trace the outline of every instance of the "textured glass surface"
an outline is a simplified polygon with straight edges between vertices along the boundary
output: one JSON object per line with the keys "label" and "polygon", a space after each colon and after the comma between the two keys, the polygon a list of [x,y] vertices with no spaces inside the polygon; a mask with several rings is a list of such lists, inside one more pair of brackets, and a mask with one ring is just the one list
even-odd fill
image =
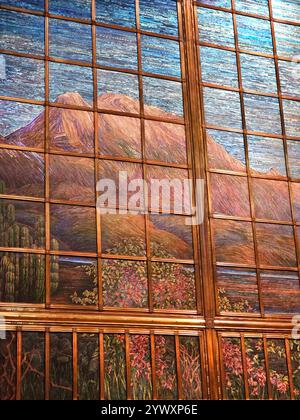
{"label": "textured glass surface", "polygon": [[92,33],[90,25],[85,25],[78,23],[65,21],[60,19],[49,19],[49,48],[50,56],[62,58],[66,60],[73,60],[91,62],[92,58]]}
{"label": "textured glass surface", "polygon": [[180,337],[180,362],[182,378],[182,386],[183,400],[198,400],[202,399],[202,387],[201,366],[200,343],[198,337]]}
{"label": "textured glass surface", "polygon": [[157,398],[160,400],[176,400],[178,396],[177,395],[177,382],[176,365],[175,342],[174,337],[170,336],[155,336],[155,356],[157,388]]}
{"label": "textured glass surface", "polygon": [[231,9],[232,3],[231,5],[231,0],[200,0],[199,3],[207,5],[211,5],[216,7],[225,8]]}
{"label": "textured glass surface", "polygon": [[300,102],[294,101],[283,100],[284,116],[285,123],[286,133],[289,136],[296,137],[300,137]]}
{"label": "textured glass surface", "polygon": [[177,77],[181,77],[180,54],[179,47],[179,43],[176,41],[172,41],[156,37],[145,36],[141,35],[142,61],[142,67],[144,72],[163,75]]}
{"label": "textured glass surface", "polygon": [[49,12],[52,14],[65,16],[80,19],[91,19],[91,5],[92,0],[75,0],[69,1],[53,0],[49,0]]}
{"label": "textured glass surface", "polygon": [[207,47],[200,47],[202,77],[203,82],[234,87],[238,88],[238,78],[237,69],[236,54],[233,52]]}
{"label": "textured glass surface", "polygon": [[44,6],[45,0],[2,0],[1,3],[2,4],[4,5],[16,7],[23,8],[31,10],[35,10],[42,11],[44,10]]}
{"label": "textured glass surface", "polygon": [[74,105],[87,107],[91,106],[93,98],[93,76],[92,69],[79,66],[73,66],[66,64],[50,62],[49,65],[49,72],[50,100],[53,102],[58,102],[70,105]]}
{"label": "textured glass surface", "polygon": [[39,16],[35,16],[27,14],[13,12],[4,10],[0,10],[0,31],[1,29],[0,48],[2,49],[15,51],[25,53],[40,54],[44,54],[44,18]]}
{"label": "textured glass surface", "polygon": [[273,16],[278,19],[289,20],[295,22],[300,22],[300,5],[299,0],[272,0]]}
{"label": "textured glass surface", "polygon": [[72,351],[72,334],[66,333],[51,333],[50,338],[50,400],[72,400],[73,394],[72,390],[73,384],[73,365],[72,360],[73,356]]}
{"label": "textured glass surface", "polygon": [[263,15],[269,17],[269,4],[268,0],[236,0],[235,3],[235,9],[238,11],[242,12],[255,14],[259,15]]}
{"label": "textured glass surface", "polygon": [[276,139],[261,137],[252,136],[248,136],[248,146],[249,154],[250,166],[253,171],[265,174],[269,176],[279,175],[286,176],[286,165],[285,160],[284,147],[282,139]]}
{"label": "textured glass surface", "polygon": [[0,59],[3,64],[3,74],[1,74],[0,83],[0,95],[37,100],[44,100],[44,86],[45,82],[44,75],[44,62],[21,57],[15,57],[7,55],[0,55]]}
{"label": "textured glass surface", "polygon": [[269,371],[271,387],[271,398],[274,400],[290,400],[290,388],[288,371],[286,351],[285,344],[284,340],[275,339],[267,341],[268,356]]}
{"label": "textured glass surface", "polygon": [[279,56],[294,58],[294,56],[298,56],[300,47],[299,43],[300,35],[300,26],[295,26],[278,23],[274,22],[277,47],[277,52]]}
{"label": "textured glass surface", "polygon": [[226,396],[228,400],[245,400],[245,388],[244,383],[243,364],[242,353],[241,340],[238,338],[222,338],[223,367],[225,376],[225,386]]}
{"label": "textured glass surface", "polygon": [[128,27],[134,27],[136,22],[135,13],[135,0],[96,0],[96,17],[97,21],[108,24],[113,24]]}
{"label": "textured glass surface", "polygon": [[111,67],[124,68],[136,70],[137,68],[137,39],[135,33],[107,28],[101,27],[97,27],[97,63],[102,66],[107,66]]}
{"label": "textured glass surface", "polygon": [[250,400],[264,400],[268,399],[268,389],[266,367],[266,363],[265,356],[263,339],[259,338],[246,338],[245,340],[246,358],[248,378],[249,394]]}
{"label": "textured glass surface", "polygon": [[294,390],[293,389],[295,400],[300,400],[300,377],[299,373],[300,369],[300,341],[298,340],[290,340],[290,346],[292,374]]}
{"label": "textured glass surface", "polygon": [[300,97],[300,86],[299,79],[298,74],[299,76],[300,63],[298,58],[297,62],[291,61],[293,62],[287,61],[279,61],[279,62],[281,89],[283,95],[287,95],[293,97]]}
{"label": "textured glass surface", "polygon": [[279,106],[279,102],[277,98],[266,97],[262,96],[245,94],[244,97],[245,108],[247,129],[250,131],[262,132],[276,134],[281,134],[282,131]]}
{"label": "textured glass surface", "polygon": [[96,334],[84,334],[82,333],[77,335],[78,343],[78,400],[91,400],[95,401],[99,400],[100,391],[100,374],[99,351],[99,336]]}
{"label": "textured glass surface", "polygon": [[294,211],[294,215],[297,222],[299,222],[300,220],[300,183],[292,183],[292,194]]}
{"label": "textured glass surface", "polygon": [[173,0],[164,0],[163,2],[160,0],[151,0],[151,2],[148,0],[139,0],[140,14],[140,21],[141,29],[147,31],[174,36],[178,36],[178,25],[177,6],[177,2]]}
{"label": "textured glass surface", "polygon": [[2,401],[11,401],[16,399],[16,387],[17,371],[16,367],[17,361],[17,337],[15,332],[11,332],[7,331],[5,339],[0,340],[0,395]]}
{"label": "textured glass surface", "polygon": [[125,342],[125,336],[121,334],[105,334],[104,337],[104,378],[105,400],[126,400],[126,365]]}
{"label": "textured glass surface", "polygon": [[239,48],[249,51],[273,54],[273,44],[272,39],[270,22],[268,21],[245,16],[237,15],[238,34]]}
{"label": "textured glass surface", "polygon": [[219,89],[204,88],[204,94],[205,114],[206,124],[211,125],[218,125],[216,126],[235,128],[242,129],[242,123],[240,101],[240,97],[238,93]]}
{"label": "textured glass surface", "polygon": [[44,400],[44,380],[45,358],[45,339],[43,333],[23,332],[22,335],[22,360],[21,367],[22,371],[21,392],[21,400]]}
{"label": "textured glass surface", "polygon": [[232,15],[229,13],[202,8],[198,8],[198,20],[199,34],[200,42],[205,42],[220,45],[234,47],[235,45],[234,37],[233,20]]}
{"label": "textured glass surface", "polygon": [[131,378],[131,391],[133,400],[150,400],[153,398],[152,391],[152,373],[151,354],[150,337],[146,335],[130,335],[130,356]]}
{"label": "textured glass surface", "polygon": [[300,179],[300,142],[296,141],[288,141],[288,156],[290,175],[291,177],[296,179]]}
{"label": "textured glass surface", "polygon": [[242,54],[240,55],[242,70],[243,88],[253,90],[269,93],[277,93],[277,84],[274,60],[266,58],[253,56],[251,55]]}

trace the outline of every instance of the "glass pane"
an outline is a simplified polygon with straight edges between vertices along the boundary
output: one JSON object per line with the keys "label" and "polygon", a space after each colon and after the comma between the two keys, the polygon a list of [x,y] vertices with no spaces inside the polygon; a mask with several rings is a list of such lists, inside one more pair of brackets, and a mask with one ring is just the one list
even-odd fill
{"label": "glass pane", "polygon": [[198,8],[198,20],[199,36],[200,42],[205,42],[211,44],[215,44],[224,46],[228,46],[234,48],[235,46],[233,23],[233,19],[231,14],[220,11],[212,10],[210,9]]}
{"label": "glass pane", "polygon": [[248,144],[250,165],[253,172],[254,173],[258,172],[270,177],[277,176],[286,176],[286,169],[285,156],[283,142],[281,139],[276,139],[261,137],[252,136],[248,136]]}
{"label": "glass pane", "polygon": [[51,304],[59,304],[83,306],[96,306],[98,303],[98,285],[97,264],[97,260],[77,257],[70,257],[52,256],[51,259],[50,269],[51,293]]}
{"label": "glass pane", "polygon": [[300,97],[300,86],[298,78],[298,69],[300,65],[298,60],[294,61],[279,61],[280,77],[282,94],[287,95],[293,97]]}
{"label": "glass pane", "polygon": [[44,54],[44,19],[43,17],[20,13],[13,12],[4,10],[0,10],[0,24],[1,32],[0,49],[16,51],[21,53],[40,54],[40,55]]}
{"label": "glass pane", "polygon": [[198,2],[207,5],[212,5],[216,7],[232,9],[230,8],[232,7],[231,0],[201,0]]}
{"label": "glass pane", "polygon": [[135,0],[96,0],[96,20],[103,23],[110,24],[114,24],[122,26],[130,27],[134,27],[136,23],[135,14]]}
{"label": "glass pane", "polygon": [[181,336],[180,339],[180,360],[182,379],[182,391],[184,400],[202,400],[202,389],[201,366],[201,357],[200,352],[199,337],[185,337]]}
{"label": "glass pane", "polygon": [[50,400],[72,400],[73,395],[72,391],[73,383],[72,345],[72,335],[67,333],[52,333],[50,336]]}
{"label": "glass pane", "polygon": [[92,60],[92,33],[90,25],[85,25],[73,22],[66,21],[59,19],[49,19],[49,46],[50,56],[62,58],[68,60],[73,60],[91,62]]}
{"label": "glass pane", "polygon": [[156,368],[157,390],[157,396],[158,400],[177,400],[177,383],[176,366],[175,343],[174,337],[170,336],[155,336],[155,354]]}
{"label": "glass pane", "polygon": [[130,308],[148,308],[148,289],[147,268],[146,263],[134,261],[108,260],[102,260],[102,273],[103,291],[104,305],[107,307]]}
{"label": "glass pane", "polygon": [[248,372],[248,382],[250,398],[252,400],[267,400],[268,398],[267,380],[266,367],[265,354],[264,349],[263,340],[258,338],[245,338],[246,355],[246,359]]}
{"label": "glass pane", "polygon": [[142,61],[143,71],[148,73],[157,74],[176,77],[180,78],[181,76],[180,55],[179,44],[178,42],[160,38],[141,35]]}
{"label": "glass pane", "polygon": [[50,78],[49,82],[50,90],[50,101],[61,103],[67,105],[71,105],[83,107],[90,107],[93,100],[93,76],[92,69],[79,66],[73,66],[66,64],[50,62],[49,65],[49,70]]}
{"label": "glass pane", "polygon": [[245,400],[245,394],[244,379],[242,357],[241,340],[237,338],[222,338],[223,367],[225,374],[225,385],[226,396],[228,400]]}
{"label": "glass pane", "polygon": [[283,102],[284,114],[284,118],[285,122],[286,132],[288,136],[296,137],[300,137],[300,102],[292,101],[288,101],[284,100]]}
{"label": "glass pane", "polygon": [[23,8],[31,10],[35,10],[42,11],[44,10],[44,1],[46,0],[3,0],[0,2],[4,5],[16,7]]}
{"label": "glass pane", "polygon": [[23,332],[22,335],[22,363],[21,367],[22,371],[21,396],[21,400],[44,400],[45,355],[45,339],[43,333]]}
{"label": "glass pane", "polygon": [[104,334],[104,360],[105,370],[104,375],[105,397],[106,400],[126,400],[126,367],[125,344],[125,336],[120,334]]}
{"label": "glass pane", "polygon": [[60,250],[82,252],[96,252],[96,222],[95,209],[91,208],[60,205],[51,205],[50,211],[51,219],[51,248],[56,251]]}
{"label": "glass pane", "polygon": [[274,22],[275,29],[277,48],[277,52],[279,56],[294,58],[294,56],[298,56],[299,52],[300,27],[298,26],[287,25]]}
{"label": "glass pane", "polygon": [[91,0],[74,0],[67,2],[59,0],[49,0],[49,12],[52,14],[65,16],[73,18],[82,19],[91,19]]}
{"label": "glass pane", "polygon": [[164,0],[163,2],[160,0],[151,0],[151,3],[147,0],[139,0],[140,16],[140,21],[141,29],[147,31],[174,36],[178,36],[178,27],[177,6],[177,2],[173,0]]}
{"label": "glass pane", "polygon": [[290,20],[291,21],[296,22],[300,22],[300,8],[299,1],[297,0],[272,0],[273,16],[278,19]]}
{"label": "glass pane", "polygon": [[136,70],[137,68],[137,41],[136,34],[134,33],[107,28],[97,27],[97,63],[102,66],[124,68]]}
{"label": "glass pane", "polygon": [[152,280],[154,305],[155,309],[184,310],[196,310],[195,280],[195,271],[193,266],[187,265],[163,263],[152,263]]}
{"label": "glass pane", "polygon": [[[237,70],[236,53],[219,49],[207,47],[200,47],[202,79],[203,83],[211,83],[238,88],[238,77]],[[222,71],[219,70],[222,68]]]}
{"label": "glass pane", "polygon": [[44,75],[44,62],[23,57],[15,57],[7,55],[0,55],[0,60],[2,64],[2,69],[0,81],[0,94],[4,96],[9,96],[17,98],[22,98],[38,100],[44,100],[44,86],[45,82]]}
{"label": "glass pane", "polygon": [[269,4],[268,0],[236,0],[235,3],[235,9],[238,11],[242,12],[255,14],[259,15],[263,15],[267,17],[269,17]]}
{"label": "glass pane", "polygon": [[205,114],[206,124],[211,125],[217,125],[223,127],[237,128],[240,129],[242,128],[242,123],[240,101],[240,97],[238,93],[234,92],[227,91],[208,88],[204,88],[204,98]]}
{"label": "glass pane", "polygon": [[294,394],[295,400],[300,400],[300,373],[299,375],[300,369],[300,341],[298,340],[291,340],[290,343],[291,359],[293,374],[293,378]]}
{"label": "glass pane", "polygon": [[291,184],[292,188],[292,193],[294,209],[294,216],[297,222],[298,221],[299,223],[300,219],[300,183],[293,183]]}
{"label": "glass pane", "polygon": [[82,334],[77,334],[78,344],[78,400],[99,400],[100,394],[100,387],[99,380],[100,376],[99,353],[99,339],[97,334]]}
{"label": "glass pane", "polygon": [[259,313],[260,311],[258,287],[256,274],[256,270],[247,270],[232,268],[223,268],[221,267],[216,269],[216,275],[218,291],[218,303],[220,312],[243,313]]}
{"label": "glass pane", "polygon": [[6,332],[6,338],[0,340],[0,400],[5,401],[16,400],[16,391],[17,369],[17,344],[16,333],[12,332]]}
{"label": "glass pane", "polygon": [[284,340],[277,340],[268,340],[268,352],[270,375],[270,379],[272,392],[271,396],[273,400],[290,400],[290,386],[289,382],[287,364],[287,360],[285,348],[285,344]]}
{"label": "glass pane", "polygon": [[280,113],[279,106],[279,102],[277,98],[266,97],[262,96],[245,94],[244,97],[246,117],[247,129],[250,131],[262,132],[276,134],[281,134],[282,132]]}
{"label": "glass pane", "polygon": [[216,258],[217,262],[244,264],[255,264],[254,248],[253,243],[253,235],[251,223],[222,220],[213,220],[213,227]]}
{"label": "glass pane", "polygon": [[50,180],[50,198],[58,200],[75,201],[81,204],[88,204],[92,205],[95,204],[95,175],[94,160],[92,159],[64,156],[60,156],[50,155],[50,162],[49,172]]}
{"label": "glass pane", "polygon": [[288,156],[290,175],[291,177],[296,179],[300,179],[300,142],[296,141],[289,141],[287,142],[288,146]]}
{"label": "glass pane", "polygon": [[240,55],[242,69],[243,83],[243,88],[267,93],[277,93],[277,83],[274,60],[266,58],[254,56],[243,54]]}
{"label": "glass pane", "polygon": [[40,197],[44,197],[44,156],[39,154],[12,150],[0,149],[0,194],[12,195],[17,196]]}
{"label": "glass pane", "polygon": [[273,45],[271,31],[271,26],[269,21],[254,18],[245,16],[237,15],[238,35],[239,47],[244,50],[269,54],[273,54]]}
{"label": "glass pane", "polygon": [[152,367],[151,360],[150,337],[146,335],[130,335],[130,353],[131,375],[131,391],[133,400],[152,400]]}

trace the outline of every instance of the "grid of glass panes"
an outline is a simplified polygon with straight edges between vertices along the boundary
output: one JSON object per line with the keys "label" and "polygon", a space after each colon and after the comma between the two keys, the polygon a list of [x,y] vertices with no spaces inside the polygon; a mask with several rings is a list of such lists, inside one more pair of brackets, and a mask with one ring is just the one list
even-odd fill
{"label": "grid of glass panes", "polygon": [[0,400],[124,400],[128,399],[139,400],[173,400],[177,399],[190,400],[199,400],[207,398],[203,340],[201,333],[182,332],[167,331],[163,334],[149,331],[141,332],[118,330],[111,329],[104,332],[96,329],[87,330],[58,329],[53,328],[49,331],[33,331],[29,329],[7,331],[6,337],[0,341]]}
{"label": "grid of glass panes", "polygon": [[[119,171],[127,171],[129,179],[186,179],[191,174],[183,109],[185,82],[182,48],[181,1],[113,0],[79,0],[68,2],[59,0],[11,1],[1,1],[0,18],[1,37],[0,46],[0,103],[1,111],[0,134],[0,220],[1,302],[8,304],[21,303],[80,309],[131,309],[143,311],[186,311],[194,313],[200,310],[200,293],[196,293],[197,260],[194,245],[195,230],[186,225],[186,212],[165,213],[159,203],[152,215],[100,215],[96,208],[98,193],[96,189],[98,179],[107,178],[118,181]],[[111,210],[121,207],[121,202],[114,202]]]}
{"label": "grid of glass panes", "polygon": [[299,255],[300,211],[300,109],[299,74],[300,32],[300,3],[293,0],[234,0],[206,1],[195,2],[195,14],[198,27],[198,45],[201,80],[200,90],[203,103],[203,117],[206,148],[206,158],[216,291],[219,314],[248,314],[265,316],[298,314],[300,309]]}

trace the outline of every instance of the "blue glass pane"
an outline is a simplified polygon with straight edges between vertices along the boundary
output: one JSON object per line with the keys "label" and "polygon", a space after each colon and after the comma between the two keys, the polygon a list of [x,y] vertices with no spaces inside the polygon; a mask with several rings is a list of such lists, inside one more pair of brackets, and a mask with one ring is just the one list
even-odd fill
{"label": "blue glass pane", "polygon": [[143,88],[145,108],[145,114],[150,115],[157,115],[168,119],[171,118],[183,117],[183,106],[182,87],[181,83],[154,78],[144,77],[143,80]]}
{"label": "blue glass pane", "polygon": [[177,41],[172,41],[155,37],[145,36],[141,36],[142,56],[142,61],[143,71],[145,72],[164,75],[177,77],[181,77],[180,55],[179,44]]}
{"label": "blue glass pane", "polygon": [[201,59],[202,81],[205,82],[234,87],[238,87],[238,78],[237,69],[236,54],[233,52],[207,47],[201,47],[200,50]]}
{"label": "blue glass pane", "polygon": [[200,3],[211,6],[226,8],[231,9],[232,3],[231,5],[231,0],[200,0],[199,3]]}
{"label": "blue glass pane", "polygon": [[4,55],[0,55],[0,61],[2,70],[0,80],[0,95],[38,100],[44,100],[44,86],[45,82],[44,75],[44,62],[21,57],[17,57]]}
{"label": "blue glass pane", "polygon": [[1,4],[10,6],[23,8],[33,10],[43,11],[44,9],[44,0],[1,0]]}
{"label": "blue glass pane", "polygon": [[52,101],[81,106],[90,106],[93,99],[93,76],[92,69],[83,67],[57,63],[49,63],[49,72],[50,100]]}
{"label": "blue glass pane", "polygon": [[265,97],[256,95],[244,95],[245,109],[246,116],[247,130],[252,131],[262,132],[276,134],[282,134],[281,120],[280,115],[279,107],[279,103],[278,99],[269,97]]}
{"label": "blue glass pane", "polygon": [[270,22],[265,20],[259,19],[238,15],[237,14],[238,35],[239,45],[240,49],[256,52],[261,52],[271,54],[273,54],[273,44],[272,39]]}
{"label": "blue glass pane", "polygon": [[229,13],[202,8],[198,8],[198,21],[200,42],[204,42],[226,46],[235,47],[233,21],[232,15]]}
{"label": "blue glass pane", "polygon": [[300,4],[299,0],[272,0],[273,14],[274,18],[293,21],[296,22],[300,22]]}
{"label": "blue glass pane", "polygon": [[277,81],[276,76],[275,65],[274,60],[266,58],[249,55],[241,54],[241,62],[243,82],[243,88],[269,93],[277,93]]}
{"label": "blue glass pane", "polygon": [[216,126],[235,128],[241,129],[242,127],[241,109],[240,102],[240,98],[239,93],[216,89],[206,88],[204,90],[205,116],[206,124],[211,125],[218,125]]}
{"label": "blue glass pane", "polygon": [[268,0],[236,0],[235,3],[235,9],[242,12],[250,13],[260,15],[269,16],[269,4]]}
{"label": "blue glass pane", "polygon": [[287,136],[300,137],[300,102],[283,100],[284,115],[286,131]]}
{"label": "blue glass pane", "polygon": [[4,10],[0,10],[0,31],[1,35],[0,40],[0,49],[10,50],[25,53],[40,54],[44,54],[44,18],[39,16],[35,16],[27,14],[12,12]]}
{"label": "blue glass pane", "polygon": [[260,173],[267,174],[273,177],[277,175],[286,176],[286,167],[285,160],[284,147],[282,139],[275,139],[262,137],[252,136],[248,136],[248,140],[249,158],[251,169]]}
{"label": "blue glass pane", "polygon": [[290,174],[291,177],[296,179],[300,179],[300,142],[298,141],[288,141],[288,158]]}
{"label": "blue glass pane", "polygon": [[281,84],[281,88],[283,95],[293,96],[300,97],[300,88],[299,77],[300,63],[295,61],[296,62],[284,61],[279,61],[280,76]]}
{"label": "blue glass pane", "polygon": [[300,27],[298,26],[287,25],[274,22],[277,46],[277,52],[279,56],[288,57],[294,58],[294,57],[299,55],[300,45]]}
{"label": "blue glass pane", "polygon": [[140,21],[141,29],[147,31],[175,36],[178,36],[178,25],[177,4],[175,0],[163,0],[165,1],[157,0],[139,0],[140,10]]}
{"label": "blue glass pane", "polygon": [[49,0],[49,12],[52,14],[65,16],[74,18],[83,19],[91,19],[91,0],[74,0],[70,1],[54,0]]}
{"label": "blue glass pane", "polygon": [[99,65],[122,68],[132,69],[137,70],[137,43],[136,34],[129,32],[112,29],[97,27],[97,61]]}
{"label": "blue glass pane", "polygon": [[108,24],[114,24],[127,27],[135,27],[136,23],[135,10],[135,0],[96,0],[96,19],[100,22]]}
{"label": "blue glass pane", "polygon": [[55,19],[49,19],[49,47],[51,56],[66,59],[92,62],[92,36],[91,27],[87,25]]}

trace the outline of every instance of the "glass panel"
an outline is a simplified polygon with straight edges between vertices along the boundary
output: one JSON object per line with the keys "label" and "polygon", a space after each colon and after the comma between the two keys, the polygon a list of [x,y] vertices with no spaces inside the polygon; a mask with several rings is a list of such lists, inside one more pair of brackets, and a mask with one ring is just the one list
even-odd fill
{"label": "glass panel", "polygon": [[44,173],[44,156],[39,154],[12,150],[0,149],[0,194],[25,196],[34,197],[44,197],[44,182],[45,178]]}
{"label": "glass panel", "polygon": [[195,282],[195,271],[193,266],[187,265],[163,263],[152,263],[152,280],[154,305],[155,309],[184,310],[196,310]]}
{"label": "glass panel", "polygon": [[210,179],[211,207],[212,214],[243,217],[250,217],[250,208],[249,197],[248,182],[247,178],[216,174],[211,174]]}
{"label": "glass panel", "polygon": [[104,305],[107,307],[130,308],[148,308],[148,289],[147,268],[146,263],[134,261],[108,260],[102,260],[102,273],[103,291]]}
{"label": "glass panel", "polygon": [[140,21],[141,29],[147,31],[174,36],[178,36],[178,27],[177,6],[177,2],[173,0],[164,0],[164,3],[160,0],[151,0],[150,4],[148,0],[139,0],[140,14]]}
{"label": "glass panel", "polygon": [[294,394],[295,400],[300,400],[300,341],[298,340],[291,340],[290,343],[291,359],[293,374],[293,378]]}
{"label": "glass panel", "polygon": [[22,363],[21,367],[22,371],[21,398],[23,400],[44,400],[45,356],[45,342],[44,333],[24,332],[22,335]]}
{"label": "glass panel", "polygon": [[50,78],[49,82],[50,92],[50,99],[52,102],[56,102],[68,105],[72,105],[82,107],[90,107],[93,100],[93,76],[92,69],[79,66],[73,66],[66,64],[50,62],[49,65],[49,72]]}
{"label": "glass panel", "polygon": [[[19,303],[44,303],[45,299],[45,259],[44,255],[40,255],[23,253],[2,253],[0,255],[0,299],[2,302]],[[20,235],[19,229],[15,229],[15,235]],[[21,231],[25,233],[27,231]]]}
{"label": "glass panel", "polygon": [[68,60],[73,60],[91,62],[92,60],[92,34],[90,26],[68,21],[53,19],[49,19],[49,46],[50,56],[62,58]]}
{"label": "glass panel", "polygon": [[16,337],[16,333],[12,332],[6,332],[6,338],[0,340],[0,400],[3,401],[16,400],[16,392],[17,358],[17,347],[16,349],[17,342]]}
{"label": "glass panel", "polygon": [[243,368],[242,357],[241,340],[237,338],[223,338],[222,341],[223,365],[225,376],[225,385],[226,396],[228,400],[245,400],[245,392],[244,381]]}
{"label": "glass panel", "polygon": [[280,77],[282,94],[287,95],[293,97],[300,97],[300,86],[298,78],[298,69],[300,65],[298,60],[294,61],[279,61]]}
{"label": "glass panel", "polygon": [[43,17],[20,13],[13,12],[4,10],[0,10],[0,24],[1,32],[0,49],[16,51],[21,53],[40,54],[44,54],[44,19]]}
{"label": "glass panel", "polygon": [[277,48],[277,52],[279,56],[294,58],[294,56],[298,56],[299,52],[300,27],[298,26],[287,25],[274,22],[275,28],[276,40]]}
{"label": "glass panel", "polygon": [[[200,50],[201,60],[202,82],[205,83],[211,83],[238,88],[238,77],[237,70],[236,53],[219,49],[207,47],[201,47]],[[222,71],[219,70],[222,68]]]}
{"label": "glass panel", "polygon": [[182,391],[184,400],[202,400],[202,388],[201,365],[201,357],[200,352],[199,337],[183,337],[183,335],[180,339],[180,360],[182,379]]}
{"label": "glass panel", "polygon": [[255,173],[262,173],[266,176],[286,176],[287,172],[286,171],[285,155],[284,151],[283,142],[281,139],[276,139],[261,137],[252,136],[248,136],[248,140],[249,158],[251,170]]}
{"label": "glass panel", "polygon": [[242,69],[243,83],[243,88],[267,93],[277,93],[277,82],[275,68],[275,64],[273,59],[272,59],[242,54],[240,56]]}
{"label": "glass panel", "polygon": [[259,313],[260,311],[258,287],[256,274],[256,270],[248,270],[232,268],[223,268],[221,267],[216,269],[216,278],[218,290],[218,303],[220,312],[252,313]]}
{"label": "glass panel", "polygon": [[203,42],[225,46],[228,46],[234,48],[235,46],[233,22],[232,14],[219,11],[201,8],[198,8],[198,22],[199,34],[200,42]]}
{"label": "glass panel", "polygon": [[206,124],[211,125],[223,127],[242,129],[242,120],[241,113],[240,98],[239,93],[218,89],[204,88],[204,98],[205,114]]}
{"label": "glass panel", "polygon": [[245,16],[237,15],[238,35],[239,47],[244,50],[269,54],[273,54],[273,45],[271,31],[271,26],[269,21],[254,18]]}
{"label": "glass panel", "polygon": [[72,335],[67,333],[51,333],[50,336],[50,400],[72,400],[73,374],[72,357],[73,359],[72,350]]}
{"label": "glass panel", "polygon": [[282,221],[291,221],[291,212],[289,190],[287,182],[257,179],[253,179],[252,182],[254,196],[255,212],[255,218]]}
{"label": "glass panel", "polygon": [[31,10],[35,10],[42,11],[44,10],[44,1],[46,0],[3,0],[0,2],[4,5],[16,7],[23,8]]}
{"label": "glass panel", "polygon": [[131,375],[131,391],[133,400],[152,400],[152,367],[151,360],[150,337],[146,335],[130,335],[130,353]]}
{"label": "glass panel", "polygon": [[288,101],[284,100],[283,102],[284,114],[284,118],[285,122],[286,132],[288,136],[299,137],[300,137],[300,102],[292,101]]}
{"label": "glass panel", "polygon": [[265,224],[258,223],[256,226],[256,230],[259,256],[261,265],[276,266],[289,267],[293,267],[297,266],[295,251],[295,245],[293,232],[293,228],[289,226]]}
{"label": "glass panel", "polygon": [[125,336],[120,334],[104,334],[104,360],[105,370],[104,375],[105,397],[106,400],[126,400],[126,367],[125,344]]}
{"label": "glass panel", "polygon": [[59,304],[83,306],[96,306],[98,303],[98,287],[97,264],[97,260],[77,257],[70,257],[52,256],[51,259],[50,271],[51,291],[51,304]]}
{"label": "glass panel", "polygon": [[0,60],[2,64],[1,70],[2,69],[0,81],[0,94],[4,96],[9,96],[18,98],[22,98],[38,100],[44,100],[44,85],[45,81],[44,76],[44,62],[23,57],[15,57],[7,55],[0,55]]}
{"label": "glass panel", "polygon": [[284,340],[277,340],[268,340],[268,352],[270,375],[270,379],[272,392],[271,396],[273,400],[290,400],[290,388],[288,375],[287,364],[287,360],[285,348],[285,344]]}
{"label": "glass panel", "polygon": [[300,219],[300,183],[293,183],[291,184],[292,188],[292,194],[294,209],[294,216],[297,222],[298,221],[299,223]]}
{"label": "glass panel", "polygon": [[242,12],[255,14],[260,15],[265,15],[263,16],[269,17],[269,7],[268,0],[236,0],[235,3],[235,9],[238,11]]}
{"label": "glass panel", "polygon": [[254,95],[249,95],[245,94],[244,97],[246,118],[247,128],[250,131],[262,132],[276,134],[281,134],[282,132],[281,121],[279,107],[279,102],[277,98],[266,97],[262,96]]}
{"label": "glass panel", "polygon": [[75,201],[81,204],[95,204],[95,175],[94,160],[92,159],[64,156],[60,156],[50,155],[50,163],[49,172],[50,180],[50,198],[58,200]]}
{"label": "glass panel", "polygon": [[136,22],[135,17],[135,0],[96,0],[96,20],[108,24],[116,24],[122,26],[130,27],[134,27]]}
{"label": "glass panel", "polygon": [[266,314],[298,314],[300,310],[300,296],[299,277],[297,273],[281,271],[263,271],[261,273],[262,295]]}
{"label": "glass panel", "polygon": [[160,38],[141,35],[142,61],[143,71],[148,73],[157,74],[176,77],[180,78],[181,76],[180,56],[179,43],[178,42]]}
{"label": "glass panel", "polygon": [[157,390],[157,396],[158,400],[177,400],[177,383],[176,366],[175,343],[174,337],[170,336],[155,336],[155,354],[156,368]]}
{"label": "glass panel", "polygon": [[50,211],[51,219],[51,248],[56,251],[61,250],[83,252],[96,252],[96,222],[95,209],[91,208],[60,205],[51,205]]}
{"label": "glass panel", "polygon": [[99,65],[104,66],[132,69],[137,70],[137,41],[136,34],[134,33],[123,31],[107,28],[97,27],[97,61]]}
{"label": "glass panel", "polygon": [[97,334],[82,334],[77,334],[78,344],[78,400],[99,400],[100,394],[100,387],[99,380],[100,376],[99,353],[99,339]]}
{"label": "glass panel", "polygon": [[213,220],[213,227],[215,247],[216,257],[217,262],[244,264],[255,264],[254,248],[253,243],[253,235],[251,223],[222,220]]}
{"label": "glass panel", "polygon": [[231,0],[200,0],[199,3],[207,5],[211,5],[216,7],[225,8],[231,9],[232,3],[231,5]]}
{"label": "glass panel", "polygon": [[288,156],[290,175],[291,177],[296,179],[300,179],[300,142],[296,141],[289,141],[287,142],[288,146]]}
{"label": "glass panel", "polygon": [[297,0],[272,0],[273,16],[278,19],[289,20],[295,22],[300,22],[300,8],[299,1]]}
{"label": "glass panel", "polygon": [[265,355],[263,341],[262,339],[250,338],[245,339],[246,354],[246,358],[248,378],[248,382],[250,398],[252,400],[267,400],[268,398],[267,380],[266,367]]}
{"label": "glass panel", "polygon": [[67,2],[59,0],[49,0],[49,12],[52,14],[66,16],[79,19],[91,19],[91,0],[74,0]]}

